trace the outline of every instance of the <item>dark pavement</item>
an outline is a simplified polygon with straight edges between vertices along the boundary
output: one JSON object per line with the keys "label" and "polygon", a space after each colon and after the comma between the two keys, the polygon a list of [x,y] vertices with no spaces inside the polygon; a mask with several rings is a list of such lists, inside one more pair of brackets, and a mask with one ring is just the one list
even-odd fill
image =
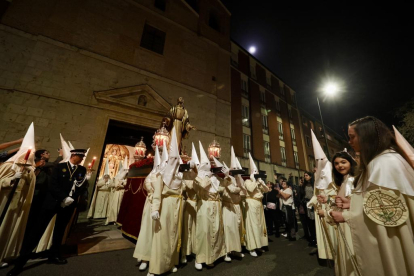
{"label": "dark pavement", "polygon": [[[307,246],[306,240],[301,240],[294,242],[290,242],[283,237],[277,238],[272,237],[269,246],[269,250],[255,258],[251,257],[246,251],[243,260],[233,260],[230,264],[223,261],[217,261],[216,267],[210,268],[205,268],[200,272],[194,269],[194,259],[184,266],[179,268],[177,273],[168,273],[176,276],[185,275],[244,275],[253,276],[258,275],[262,276],[269,275],[275,276],[304,275],[316,275],[321,276],[330,275],[334,275],[334,269],[319,265],[316,255],[309,255],[313,248]],[[35,261],[27,264],[21,275],[25,275],[48,276],[52,275],[101,276],[117,275],[146,276],[148,271],[140,272],[136,260],[132,257],[133,249],[122,250],[79,256],[69,257],[67,265],[58,265],[48,264],[44,261]],[[0,269],[0,276],[6,275],[10,268]]]}

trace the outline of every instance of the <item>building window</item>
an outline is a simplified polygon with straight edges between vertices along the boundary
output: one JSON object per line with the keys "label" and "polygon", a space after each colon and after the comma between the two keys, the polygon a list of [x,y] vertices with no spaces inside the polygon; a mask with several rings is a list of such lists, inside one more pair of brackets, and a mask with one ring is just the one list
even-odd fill
{"label": "building window", "polygon": [[282,166],[285,166],[286,168],[287,163],[286,165],[287,161],[286,156],[286,152],[284,147],[279,148],[281,149],[281,156]]}
{"label": "building window", "polygon": [[145,24],[143,34],[141,40],[140,46],[147,49],[157,53],[159,54],[163,54],[166,33],[153,27],[149,25]]}
{"label": "building window", "polygon": [[209,26],[213,29],[219,32],[220,32],[219,16],[218,16],[216,12],[212,11],[211,13],[210,11],[209,20]]}
{"label": "building window", "polygon": [[292,119],[292,111],[290,105],[288,108],[288,114],[290,119]]}
{"label": "building window", "polygon": [[285,95],[284,87],[281,87],[280,90],[282,95]]}
{"label": "building window", "polygon": [[270,149],[270,143],[266,141],[264,141],[264,148],[265,158],[265,162],[269,163],[271,162]]}
{"label": "building window", "polygon": [[308,127],[308,122],[306,118],[302,116],[302,124],[307,127]]}
{"label": "building window", "polygon": [[242,79],[241,80],[241,85],[242,95],[243,97],[248,99],[248,84],[246,80]]}
{"label": "building window", "polygon": [[167,10],[166,9],[166,0],[155,0],[154,2],[154,6],[159,9],[163,11]]}
{"label": "building window", "polygon": [[242,124],[243,126],[250,127],[250,122],[249,111],[249,107],[244,105],[242,105]]}
{"label": "building window", "polygon": [[269,133],[268,126],[268,117],[267,115],[263,115],[262,113],[262,129],[264,134],[268,134]]}
{"label": "building window", "polygon": [[297,169],[299,169],[299,165],[298,152],[294,151],[294,155],[295,165]]}
{"label": "building window", "polygon": [[276,105],[276,110],[280,112],[280,104],[279,100],[277,100],[275,101]]}
{"label": "building window", "polygon": [[306,139],[306,143],[307,147],[311,147],[312,143],[311,145],[311,138],[310,137],[306,135],[305,137]]}
{"label": "building window", "polygon": [[244,134],[243,135],[243,142],[244,156],[245,158],[249,158],[249,154],[251,150],[251,144],[250,135]]}
{"label": "building window", "polygon": [[292,100],[292,102],[296,104],[296,98],[295,93],[293,93],[291,94]]}
{"label": "building window", "polygon": [[296,146],[296,143],[295,130],[294,128],[289,129],[291,130],[291,136],[293,145]]}
{"label": "building window", "polygon": [[311,171],[315,168],[315,160],[313,156],[308,156],[309,163],[309,167]]}
{"label": "building window", "polygon": [[260,96],[261,102],[262,104],[266,103],[266,100],[265,91],[260,91]]}
{"label": "building window", "polygon": [[250,66],[251,78],[255,79],[256,81],[256,70],[255,66]]}
{"label": "building window", "polygon": [[231,55],[231,63],[233,66],[238,67],[238,53],[232,52]]}
{"label": "building window", "polygon": [[269,89],[271,86],[271,77],[267,77],[266,79],[266,83]]}
{"label": "building window", "polygon": [[283,133],[283,126],[281,122],[278,122],[279,137],[280,140],[284,140]]}

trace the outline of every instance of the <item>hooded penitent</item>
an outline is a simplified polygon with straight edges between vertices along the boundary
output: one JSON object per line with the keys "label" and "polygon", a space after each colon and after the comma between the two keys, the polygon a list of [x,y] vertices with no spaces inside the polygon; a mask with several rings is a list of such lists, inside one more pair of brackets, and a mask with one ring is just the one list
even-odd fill
{"label": "hooded penitent", "polygon": [[210,170],[211,169],[211,165],[209,160],[206,154],[200,141],[199,140],[200,154],[200,165],[198,171],[198,176],[202,178],[206,176],[210,176],[212,174]]}
{"label": "hooded penitent", "polygon": [[256,165],[253,160],[249,152],[250,171],[250,179],[253,181],[255,181],[254,175],[259,173],[258,169],[257,169]]}
{"label": "hooded penitent", "polygon": [[192,147],[191,162],[194,163],[195,167],[198,169],[200,165],[200,161],[199,161],[197,153],[195,148],[194,143],[192,143]]}
{"label": "hooded penitent", "polygon": [[34,166],[35,162],[34,161],[35,146],[34,133],[34,126],[32,122],[28,129],[21,145],[17,153],[8,159],[7,162],[13,162],[12,170],[16,170],[16,163],[25,163],[24,159],[29,149],[31,150],[26,163]]}
{"label": "hooded penitent", "polygon": [[159,166],[159,170],[163,173],[169,158],[168,154],[168,150],[165,146],[162,152],[162,155],[161,162]]}
{"label": "hooded penitent", "polygon": [[87,156],[89,152],[90,148],[88,148],[85,154],[84,158],[81,162],[80,165],[83,166]]}
{"label": "hooded penitent", "polygon": [[407,156],[409,159],[408,161],[413,168],[414,170],[414,149],[402,135],[394,126],[393,127],[395,134],[396,143]]}
{"label": "hooded penitent", "polygon": [[219,168],[223,167],[223,164],[219,161],[213,156],[213,158],[215,165],[216,168]]}
{"label": "hooded penitent", "polygon": [[151,173],[155,173],[154,174],[159,172],[160,168],[161,160],[159,152],[158,145],[156,145],[154,157],[154,161],[153,168],[151,172]]}
{"label": "hooded penitent", "polygon": [[231,146],[231,159],[230,168],[231,170],[235,170],[239,169],[238,166],[238,161],[235,155],[233,146]]}
{"label": "hooded penitent", "polygon": [[60,134],[61,146],[63,152],[62,161],[59,163],[63,163],[68,162],[71,156],[71,152],[70,154],[71,149],[70,147],[63,137],[62,134]]}
{"label": "hooded penitent", "polygon": [[181,186],[172,185],[176,183],[172,181],[178,169],[180,163],[180,159],[178,146],[175,127],[173,127],[171,135],[172,135],[172,139],[170,145],[168,161],[164,170],[163,175],[163,180],[165,185],[172,189],[177,189]]}
{"label": "hooded penitent", "polygon": [[315,155],[317,169],[315,173],[315,187],[318,189],[322,190],[326,189],[331,182],[332,182],[332,164],[327,158],[322,148],[313,131],[311,130],[312,137],[312,141],[314,152],[314,157]]}
{"label": "hooded penitent", "polygon": [[108,159],[107,159],[105,164],[105,168],[104,173],[102,177],[104,177],[106,175],[110,176],[109,167]]}
{"label": "hooded penitent", "polygon": [[67,142],[70,149],[70,150],[74,150],[75,149],[73,145],[72,145],[70,141]]}

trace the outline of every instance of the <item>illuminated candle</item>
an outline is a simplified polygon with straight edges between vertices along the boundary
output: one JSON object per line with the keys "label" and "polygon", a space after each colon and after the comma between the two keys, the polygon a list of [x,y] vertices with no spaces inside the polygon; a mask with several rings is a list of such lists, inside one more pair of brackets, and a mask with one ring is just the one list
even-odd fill
{"label": "illuminated candle", "polygon": [[93,167],[96,160],[96,157],[93,158],[90,168],[91,167],[92,168]]}
{"label": "illuminated candle", "polygon": [[30,155],[31,151],[32,148],[30,146],[24,158],[25,161],[27,161]]}
{"label": "illuminated candle", "polygon": [[93,164],[89,163],[88,166],[88,167],[90,170],[92,166],[91,165]]}

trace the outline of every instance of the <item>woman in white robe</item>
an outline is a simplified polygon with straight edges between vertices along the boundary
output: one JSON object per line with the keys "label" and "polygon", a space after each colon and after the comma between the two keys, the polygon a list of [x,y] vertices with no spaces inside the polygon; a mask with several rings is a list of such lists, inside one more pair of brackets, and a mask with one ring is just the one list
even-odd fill
{"label": "woman in white robe", "polygon": [[[356,120],[349,125],[348,132],[350,139],[350,144],[356,152],[360,152],[359,173],[356,177],[354,182],[356,186],[349,200],[345,198],[337,197],[336,202],[340,208],[349,208],[349,212],[344,213],[331,210],[331,215],[336,222],[342,223],[346,222],[350,227],[357,268],[361,275],[396,275],[401,276],[414,275],[414,242],[413,238],[414,220],[414,171],[408,162],[408,156],[396,142],[394,137],[386,126],[379,120],[373,117],[367,117]],[[374,212],[375,216],[366,208],[370,207],[369,202],[374,199],[386,198]]]}
{"label": "woman in white robe", "polygon": [[112,222],[116,222],[120,208],[120,207],[125,190],[126,180],[125,178],[127,171],[125,171],[119,177],[117,176],[113,181],[113,186],[111,192],[107,214],[106,225],[107,225]]}
{"label": "woman in white robe", "polygon": [[104,175],[104,177],[97,182],[97,188],[96,203],[94,207],[94,211],[93,216],[94,219],[101,218],[106,218],[108,209],[110,192],[111,186],[113,185],[113,181],[111,180],[109,175]]}

